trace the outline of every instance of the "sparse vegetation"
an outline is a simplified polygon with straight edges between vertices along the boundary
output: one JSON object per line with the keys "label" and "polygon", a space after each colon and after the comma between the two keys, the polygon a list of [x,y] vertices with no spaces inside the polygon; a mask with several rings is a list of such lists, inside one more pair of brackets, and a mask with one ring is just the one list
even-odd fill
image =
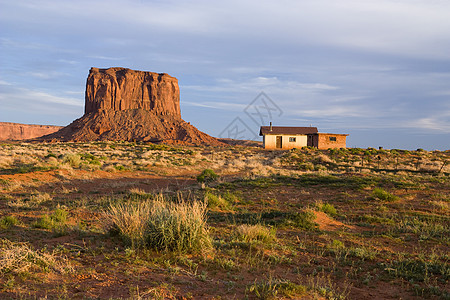
{"label": "sparse vegetation", "polygon": [[[308,299],[369,299],[377,289],[384,288],[380,298],[436,299],[449,297],[449,241],[450,166],[444,162],[449,160],[450,152],[361,149],[337,149],[321,150],[306,148],[287,151],[264,151],[258,148],[238,147],[231,148],[187,147],[121,142],[96,142],[92,143],[16,144],[0,144],[0,298],[112,298],[116,299],[149,298],[295,299],[304,297]],[[206,183],[201,189],[198,183]]]}

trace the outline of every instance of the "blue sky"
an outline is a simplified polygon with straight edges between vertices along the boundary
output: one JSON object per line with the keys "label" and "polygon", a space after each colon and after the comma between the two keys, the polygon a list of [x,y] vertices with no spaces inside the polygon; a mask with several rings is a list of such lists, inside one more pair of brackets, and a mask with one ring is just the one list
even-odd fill
{"label": "blue sky", "polygon": [[321,132],[348,133],[348,146],[440,150],[450,149],[450,0],[340,0],[220,1],[80,0],[76,1],[58,0],[0,0],[0,121],[24,123],[66,125],[83,114],[85,81],[91,66],[103,68],[117,66],[170,74],[178,78],[180,86],[182,117],[200,129],[214,136],[226,135],[226,129],[237,118],[251,130],[257,132],[260,126],[243,111],[263,91],[281,110],[263,121],[273,120],[274,125],[295,126],[317,126]]}

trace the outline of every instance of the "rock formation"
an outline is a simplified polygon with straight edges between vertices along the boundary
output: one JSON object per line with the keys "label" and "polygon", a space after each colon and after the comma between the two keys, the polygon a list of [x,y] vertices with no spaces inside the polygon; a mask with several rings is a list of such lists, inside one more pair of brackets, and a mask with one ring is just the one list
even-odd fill
{"label": "rock formation", "polygon": [[53,133],[59,130],[64,127],[59,126],[43,125],[34,125],[14,123],[4,122],[0,122],[0,141],[9,140],[21,140],[32,139]]}
{"label": "rock formation", "polygon": [[121,68],[100,69],[96,68],[91,68],[87,81],[85,96],[85,114],[104,110],[111,111],[123,111],[131,109],[141,109],[161,115],[170,115],[181,118],[180,107],[180,94],[177,79],[164,73],[160,74],[151,72],[137,71]]}
{"label": "rock formation", "polygon": [[181,118],[180,105],[180,94],[177,79],[164,73],[160,74],[151,72],[137,71],[118,67],[106,69],[91,68],[86,84],[85,101],[85,114],[66,127],[53,134],[45,136],[41,140],[80,141],[105,140],[128,141],[143,141],[173,143],[223,145],[220,141],[200,131]]}

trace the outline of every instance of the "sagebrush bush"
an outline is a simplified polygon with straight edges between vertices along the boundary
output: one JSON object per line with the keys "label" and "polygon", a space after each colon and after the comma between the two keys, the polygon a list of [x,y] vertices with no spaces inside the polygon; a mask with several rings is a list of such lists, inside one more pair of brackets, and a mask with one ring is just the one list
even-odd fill
{"label": "sagebrush bush", "polygon": [[380,188],[375,188],[372,193],[373,197],[380,200],[387,201],[395,201],[399,198],[398,197]]}
{"label": "sagebrush bush", "polygon": [[217,195],[209,191],[208,190],[205,194],[204,198],[206,203],[207,203],[208,208],[213,209],[218,208],[223,210],[227,210],[231,208],[231,204],[226,198],[221,196],[222,195]]}
{"label": "sagebrush bush", "polygon": [[45,215],[41,217],[38,221],[33,224],[34,227],[38,228],[55,230],[63,232],[66,226],[68,212],[66,210],[58,208],[59,209],[56,209],[52,215]]}
{"label": "sagebrush bush", "polygon": [[217,180],[218,176],[212,169],[205,169],[201,174],[197,176],[197,181],[201,183],[208,183]]}
{"label": "sagebrush bush", "polygon": [[321,205],[320,210],[328,215],[332,217],[336,216],[337,214],[336,208],[331,204],[327,203],[325,203]]}
{"label": "sagebrush bush", "polygon": [[75,168],[79,167],[79,166],[81,162],[81,156],[77,154],[66,154],[63,159],[63,162]]}
{"label": "sagebrush bush", "polygon": [[162,251],[185,252],[200,252],[211,248],[212,244],[206,224],[206,203],[197,201],[189,202],[179,198],[177,202],[170,201],[162,195],[158,195],[152,200],[148,199],[139,203],[130,203],[110,204],[109,210],[106,213],[106,217],[109,222],[108,229],[112,232],[116,232],[123,238],[125,242],[137,247],[143,246]]}
{"label": "sagebrush bush", "polygon": [[11,227],[17,224],[18,222],[17,218],[13,216],[5,216],[1,218],[0,219],[0,228],[6,229]]}

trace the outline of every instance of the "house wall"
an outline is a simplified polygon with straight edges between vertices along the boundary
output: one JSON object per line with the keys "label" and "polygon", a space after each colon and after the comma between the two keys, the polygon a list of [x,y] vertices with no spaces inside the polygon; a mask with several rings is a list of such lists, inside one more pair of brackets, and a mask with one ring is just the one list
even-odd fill
{"label": "house wall", "polygon": [[[300,148],[306,146],[307,146],[307,136],[305,135],[264,135],[263,138],[263,145],[265,149],[282,149],[284,150],[296,148]],[[277,136],[281,136],[282,138],[282,148],[277,148],[276,146]],[[290,143],[289,138],[295,138],[296,140],[295,142],[291,142]]]}
{"label": "house wall", "polygon": [[[346,137],[348,136],[341,134],[335,134],[319,133],[314,135],[313,136],[313,147],[315,147],[319,149],[340,148],[346,148]],[[337,141],[333,141],[329,139],[334,137]]]}

